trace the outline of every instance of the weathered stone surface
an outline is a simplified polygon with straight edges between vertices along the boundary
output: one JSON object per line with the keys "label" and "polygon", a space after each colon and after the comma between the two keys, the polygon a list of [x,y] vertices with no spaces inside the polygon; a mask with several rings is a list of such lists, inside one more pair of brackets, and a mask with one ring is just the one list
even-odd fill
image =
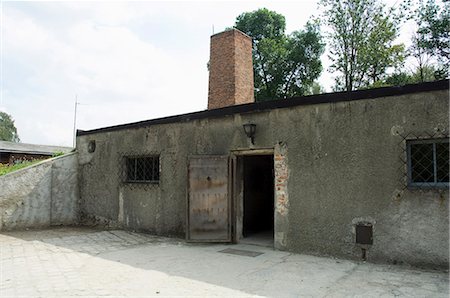
{"label": "weathered stone surface", "polygon": [[64,158],[55,159],[52,164],[51,198],[51,225],[68,225],[77,223],[78,219],[78,200],[79,196],[78,191],[78,168],[77,155],[73,154]]}
{"label": "weathered stone surface", "polygon": [[53,224],[77,224],[78,196],[77,171],[78,164],[76,153],[66,154],[66,155],[41,162],[31,167],[22,169],[0,177],[0,230],[5,230],[44,227]]}
{"label": "weathered stone surface", "polygon": [[48,226],[50,224],[51,172],[51,163],[45,162],[29,168],[17,171],[4,176],[0,177],[0,223],[1,229],[11,229]]}
{"label": "weathered stone surface", "polygon": [[[361,260],[361,249],[355,245],[354,218],[372,218],[374,222],[374,243],[367,252],[368,260],[375,262],[404,263],[437,267],[448,267],[449,253],[449,208],[448,191],[403,189],[400,179],[406,166],[402,161],[405,145],[401,136],[392,133],[392,127],[405,133],[425,133],[448,127],[448,90],[443,90],[390,97],[301,106],[167,124],[97,133],[78,137],[77,141],[80,158],[80,183],[84,213],[116,221],[121,217],[124,227],[158,234],[184,237],[186,228],[188,160],[190,155],[227,155],[233,150],[267,148],[277,148],[281,142],[285,148],[285,156],[275,156],[286,163],[279,171],[284,174],[280,186],[287,190],[287,201],[280,198],[278,206],[287,216],[275,226],[276,236],[288,251],[336,256]],[[127,153],[144,154],[150,151],[160,154],[161,176],[159,184],[150,189],[122,188],[118,175],[120,157]],[[242,128],[243,123],[257,123],[255,145],[251,145]],[[96,140],[97,150],[93,153],[86,152],[89,140]],[[119,193],[123,201],[119,218]]]}

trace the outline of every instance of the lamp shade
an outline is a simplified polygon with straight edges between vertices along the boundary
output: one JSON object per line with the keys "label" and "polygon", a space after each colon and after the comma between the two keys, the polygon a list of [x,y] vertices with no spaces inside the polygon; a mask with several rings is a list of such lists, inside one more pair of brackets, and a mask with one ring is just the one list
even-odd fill
{"label": "lamp shade", "polygon": [[246,135],[250,138],[254,137],[256,130],[256,124],[247,123],[249,124],[244,124],[243,127]]}

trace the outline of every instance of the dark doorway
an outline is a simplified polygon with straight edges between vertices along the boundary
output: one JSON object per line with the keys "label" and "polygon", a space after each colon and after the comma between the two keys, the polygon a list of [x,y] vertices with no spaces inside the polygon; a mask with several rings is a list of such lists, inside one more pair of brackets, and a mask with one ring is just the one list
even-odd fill
{"label": "dark doorway", "polygon": [[274,170],[273,155],[258,155],[254,156],[244,156],[243,183],[243,193],[244,197],[243,201],[243,238],[258,238],[267,241],[273,242],[274,218]]}

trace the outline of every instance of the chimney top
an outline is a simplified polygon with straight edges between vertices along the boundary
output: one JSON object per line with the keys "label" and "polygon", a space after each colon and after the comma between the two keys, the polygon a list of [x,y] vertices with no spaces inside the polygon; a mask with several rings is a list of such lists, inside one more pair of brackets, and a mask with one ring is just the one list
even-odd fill
{"label": "chimney top", "polygon": [[231,34],[232,32],[239,33],[244,36],[252,40],[252,38],[248,35],[240,30],[236,28],[230,28],[220,32],[216,33],[212,35],[211,34],[211,39],[212,38],[219,35],[227,34]]}

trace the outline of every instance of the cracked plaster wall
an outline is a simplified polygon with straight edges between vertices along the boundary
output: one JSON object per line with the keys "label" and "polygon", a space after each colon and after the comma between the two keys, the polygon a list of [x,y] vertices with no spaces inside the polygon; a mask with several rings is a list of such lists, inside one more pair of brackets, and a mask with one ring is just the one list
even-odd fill
{"label": "cracked plaster wall", "polygon": [[[157,234],[184,237],[186,228],[187,173],[188,157],[195,154],[228,155],[232,149],[274,148],[282,143],[287,167],[278,169],[288,174],[281,185],[286,195],[286,202],[275,202],[287,217],[277,219],[279,233],[275,238],[285,249],[296,252],[361,259],[361,249],[355,244],[354,223],[359,219],[371,219],[374,223],[374,242],[367,252],[368,261],[444,267],[448,266],[449,245],[448,191],[418,191],[405,189],[400,182],[402,175],[401,170],[402,139],[396,131],[422,133],[439,129],[448,131],[448,89],[391,97],[301,106],[199,120],[114,131],[81,136],[77,140],[79,153],[82,212],[84,218],[111,224],[121,224],[126,228],[146,231]],[[149,152],[160,153],[161,176],[159,185],[148,189],[132,189],[121,186],[118,174],[120,156],[127,152]],[[257,124],[255,145],[251,145],[242,128],[242,124],[249,122]],[[87,145],[90,140],[96,140],[97,150],[93,153],[87,153]]]}

